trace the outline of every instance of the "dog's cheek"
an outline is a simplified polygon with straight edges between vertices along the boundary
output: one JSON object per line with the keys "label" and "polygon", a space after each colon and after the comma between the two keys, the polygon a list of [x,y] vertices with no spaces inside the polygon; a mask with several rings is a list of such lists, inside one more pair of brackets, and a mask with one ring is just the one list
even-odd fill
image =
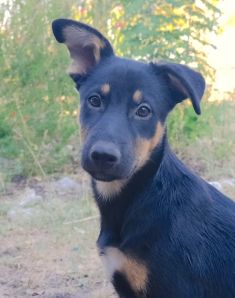
{"label": "dog's cheek", "polygon": [[153,137],[151,138],[150,143],[150,153],[159,145],[161,141],[164,134],[165,129],[164,124],[163,124],[159,121],[156,126],[155,133]]}
{"label": "dog's cheek", "polygon": [[150,147],[150,141],[147,139],[142,138],[138,138],[136,141],[135,159],[135,169],[137,170],[144,166],[144,165],[147,161],[149,157]]}
{"label": "dog's cheek", "polygon": [[162,137],[164,133],[164,125],[159,121],[156,126],[155,132],[152,138],[148,139],[144,138],[137,138],[136,142],[135,159],[135,166],[136,170],[137,170],[141,168],[146,164],[149,159],[152,152],[158,145],[161,141]]}

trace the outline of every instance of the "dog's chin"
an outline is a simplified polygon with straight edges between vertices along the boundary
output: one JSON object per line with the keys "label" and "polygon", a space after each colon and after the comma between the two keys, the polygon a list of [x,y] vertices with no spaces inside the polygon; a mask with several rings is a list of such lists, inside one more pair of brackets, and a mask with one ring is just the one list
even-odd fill
{"label": "dog's chin", "polygon": [[111,182],[116,180],[120,180],[121,178],[119,176],[113,175],[107,175],[100,173],[95,173],[91,174],[91,173],[89,174],[93,177],[92,178],[98,181],[107,182]]}

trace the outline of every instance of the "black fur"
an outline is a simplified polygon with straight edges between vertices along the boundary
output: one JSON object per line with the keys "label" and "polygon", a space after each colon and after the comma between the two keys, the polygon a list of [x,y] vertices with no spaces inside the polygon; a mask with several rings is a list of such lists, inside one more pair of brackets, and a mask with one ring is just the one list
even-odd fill
{"label": "black fur", "polygon": [[[113,274],[112,281],[120,297],[125,298],[235,298],[235,203],[187,168],[172,152],[168,143],[166,131],[142,167],[134,169],[136,139],[151,140],[156,132],[156,123],[165,123],[168,114],[175,105],[190,96],[195,111],[200,114],[200,101],[206,86],[201,75],[185,66],[177,64],[146,64],[116,57],[109,49],[106,55],[101,55],[101,60],[85,75],[82,84],[77,84],[81,97],[81,125],[86,128],[87,134],[83,148],[82,159],[83,167],[93,176],[92,183],[95,198],[101,214],[101,230],[97,243],[101,253],[105,254],[106,247],[116,247],[126,255],[143,262],[148,270],[148,280],[145,292],[134,291],[124,273],[117,271]],[[111,143],[120,153],[121,159],[109,166],[106,160],[101,168],[91,158],[91,150],[99,141]],[[127,183],[119,193],[114,194],[108,199],[103,197],[97,186],[98,180],[109,181],[127,179]],[[132,95],[135,90],[142,90],[144,102],[150,104],[152,111],[151,117],[144,119],[136,119],[136,106],[133,102]],[[111,88],[107,95],[102,95],[102,105],[98,109],[90,106],[88,100],[92,94],[100,94],[100,86],[107,82]],[[65,42],[61,33],[64,26],[70,25],[71,21],[62,20],[54,23],[54,32],[59,42]],[[87,26],[86,29],[103,39],[99,32]],[[101,158],[110,154],[104,146]],[[82,30],[84,24],[73,22],[73,26],[77,26]],[[105,53],[105,48],[101,50]]]}

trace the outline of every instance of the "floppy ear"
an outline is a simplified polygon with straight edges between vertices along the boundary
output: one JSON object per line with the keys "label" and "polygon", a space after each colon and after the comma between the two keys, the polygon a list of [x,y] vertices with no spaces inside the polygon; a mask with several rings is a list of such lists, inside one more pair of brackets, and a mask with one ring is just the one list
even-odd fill
{"label": "floppy ear", "polygon": [[71,58],[72,62],[68,70],[68,72],[73,79],[79,84],[84,80],[89,73],[101,60],[114,54],[112,47],[107,39],[99,32],[93,28],[89,26],[82,23],[67,19],[58,19],[52,22],[52,28],[54,35],[56,39],[59,43],[65,43],[70,53]]}
{"label": "floppy ear", "polygon": [[201,114],[200,103],[202,97],[204,93],[205,87],[205,81],[203,77],[200,73],[195,71],[188,67],[180,64],[168,63],[161,63],[155,64],[151,64],[154,68],[154,72],[157,74],[163,74],[167,82],[171,94],[171,98],[173,106],[187,98],[190,98],[195,111],[198,115]]}

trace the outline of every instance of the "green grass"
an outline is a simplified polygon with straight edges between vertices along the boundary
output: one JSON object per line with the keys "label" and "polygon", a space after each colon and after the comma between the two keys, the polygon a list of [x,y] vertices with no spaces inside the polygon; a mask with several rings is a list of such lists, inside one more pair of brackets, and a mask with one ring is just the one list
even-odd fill
{"label": "green grass", "polygon": [[[60,235],[64,234],[63,229],[65,230],[65,235],[70,225],[78,225],[82,222],[86,221],[86,218],[94,217],[98,216],[98,212],[94,203],[89,189],[86,186],[82,188],[80,193],[71,196],[67,195],[66,198],[57,195],[52,191],[43,195],[43,199],[36,202],[33,202],[23,207],[20,205],[21,199],[17,195],[17,193],[11,195],[11,200],[9,200],[9,196],[3,197],[0,201],[0,235],[8,234],[13,229],[20,226],[23,228],[29,228],[46,229],[53,233]],[[31,215],[27,216],[24,212],[30,209]],[[16,215],[11,216],[11,211],[16,210]]]}
{"label": "green grass", "polygon": [[185,108],[179,106],[171,115],[169,121],[169,135],[172,146],[179,156],[190,166],[207,179],[213,180],[235,176],[235,119],[234,117],[235,101],[223,101],[221,102],[205,102],[202,106],[202,113],[200,117],[196,117],[191,106],[186,105]]}

